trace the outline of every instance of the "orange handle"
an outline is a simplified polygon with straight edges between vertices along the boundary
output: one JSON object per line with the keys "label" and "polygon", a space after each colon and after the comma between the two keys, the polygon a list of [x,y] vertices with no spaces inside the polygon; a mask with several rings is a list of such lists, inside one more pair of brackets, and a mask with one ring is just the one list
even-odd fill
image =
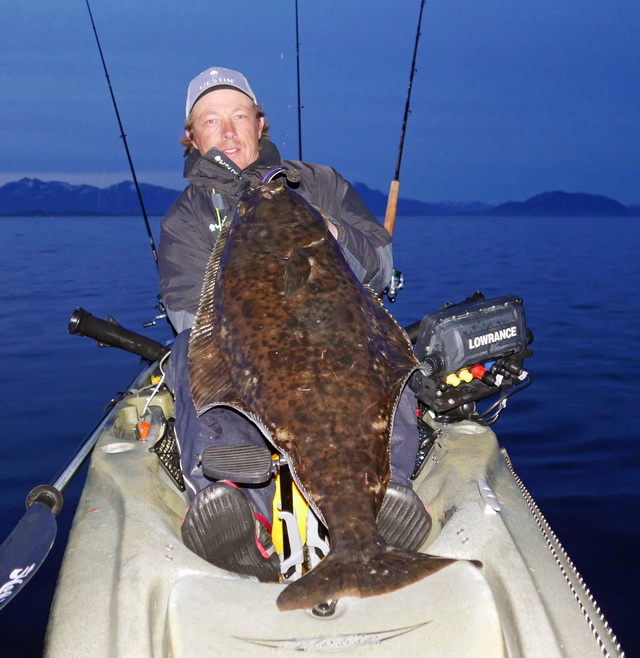
{"label": "orange handle", "polygon": [[394,229],[397,211],[397,207],[399,194],[399,188],[400,184],[399,180],[393,180],[391,183],[390,188],[385,216],[384,226],[391,236]]}

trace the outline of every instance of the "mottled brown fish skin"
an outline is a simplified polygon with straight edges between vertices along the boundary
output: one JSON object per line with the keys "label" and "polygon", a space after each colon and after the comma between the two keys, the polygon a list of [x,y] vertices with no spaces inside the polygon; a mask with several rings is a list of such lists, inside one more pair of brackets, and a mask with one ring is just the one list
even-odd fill
{"label": "mottled brown fish skin", "polygon": [[396,402],[407,376],[417,362],[408,339],[375,297],[358,282],[321,214],[296,193],[277,183],[255,187],[243,196],[230,228],[212,255],[190,344],[190,379],[194,403],[200,413],[218,403],[230,403],[257,417],[270,432],[273,443],[288,457],[296,482],[326,523],[331,537],[331,553],[315,570],[288,586],[277,600],[281,610],[307,608],[342,596],[372,596],[404,587],[454,561],[390,548],[378,534],[376,519],[390,476],[389,435]]}

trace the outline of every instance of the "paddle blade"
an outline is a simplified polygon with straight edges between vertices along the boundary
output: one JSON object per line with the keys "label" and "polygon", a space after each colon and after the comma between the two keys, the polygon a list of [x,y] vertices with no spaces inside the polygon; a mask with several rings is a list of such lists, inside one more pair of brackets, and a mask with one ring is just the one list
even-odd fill
{"label": "paddle blade", "polygon": [[0,609],[7,605],[26,584],[36,572],[46,558],[54,542],[57,528],[56,521],[51,509],[42,502],[36,501],[31,506],[11,533],[0,547]]}

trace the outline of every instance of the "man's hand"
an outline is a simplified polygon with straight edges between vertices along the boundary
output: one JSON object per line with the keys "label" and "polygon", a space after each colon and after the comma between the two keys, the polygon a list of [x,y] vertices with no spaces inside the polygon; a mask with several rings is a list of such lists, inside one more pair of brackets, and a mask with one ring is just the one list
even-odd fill
{"label": "man's hand", "polygon": [[338,228],[329,220],[325,218],[325,221],[330,232],[337,241],[338,238]]}

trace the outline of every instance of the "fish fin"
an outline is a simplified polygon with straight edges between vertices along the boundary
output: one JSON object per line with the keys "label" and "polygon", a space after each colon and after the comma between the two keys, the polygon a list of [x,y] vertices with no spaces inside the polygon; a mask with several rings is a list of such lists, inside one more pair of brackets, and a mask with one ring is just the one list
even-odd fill
{"label": "fish fin", "polygon": [[364,562],[355,563],[351,560],[345,560],[332,552],[314,569],[298,580],[288,585],[277,598],[277,605],[279,610],[311,609],[318,605],[332,600],[350,596],[364,598],[388,593],[416,582],[459,560],[437,557],[419,553],[400,550],[384,544],[379,551]]}
{"label": "fish fin", "polygon": [[192,397],[198,416],[216,403],[229,403],[240,405],[240,396],[235,389],[227,364],[214,337],[217,332],[218,316],[215,306],[214,290],[220,267],[220,263],[228,237],[232,222],[228,221],[224,224],[207,264],[198,311],[191,332],[189,344],[189,379]]}
{"label": "fish fin", "polygon": [[203,351],[199,345],[189,352],[189,380],[193,402],[198,416],[217,404],[227,404],[245,410],[239,393],[236,389],[231,378],[229,369],[219,349],[215,340],[211,339]]}
{"label": "fish fin", "polygon": [[212,321],[214,288],[220,269],[220,264],[226,245],[233,222],[228,220],[223,225],[208,261],[201,291],[200,301],[194,324],[194,329],[208,325]]}
{"label": "fish fin", "polygon": [[286,264],[284,276],[284,292],[287,299],[303,288],[308,280],[311,273],[311,265],[309,259],[304,253],[302,249],[296,249],[289,257]]}
{"label": "fish fin", "polygon": [[411,374],[419,363],[415,355],[411,341],[404,330],[384,306],[381,301],[369,287],[364,287],[370,294],[370,303],[378,330],[371,333],[385,338],[379,345],[379,348],[386,358],[390,371],[390,380],[389,393],[393,403],[393,417],[401,394]]}
{"label": "fish fin", "polygon": [[389,359],[399,370],[407,374],[418,364],[418,360],[415,355],[411,342],[404,330],[384,306],[382,302],[368,286],[364,287],[371,293],[370,298],[374,315],[378,325],[379,333],[384,336],[384,342]]}

